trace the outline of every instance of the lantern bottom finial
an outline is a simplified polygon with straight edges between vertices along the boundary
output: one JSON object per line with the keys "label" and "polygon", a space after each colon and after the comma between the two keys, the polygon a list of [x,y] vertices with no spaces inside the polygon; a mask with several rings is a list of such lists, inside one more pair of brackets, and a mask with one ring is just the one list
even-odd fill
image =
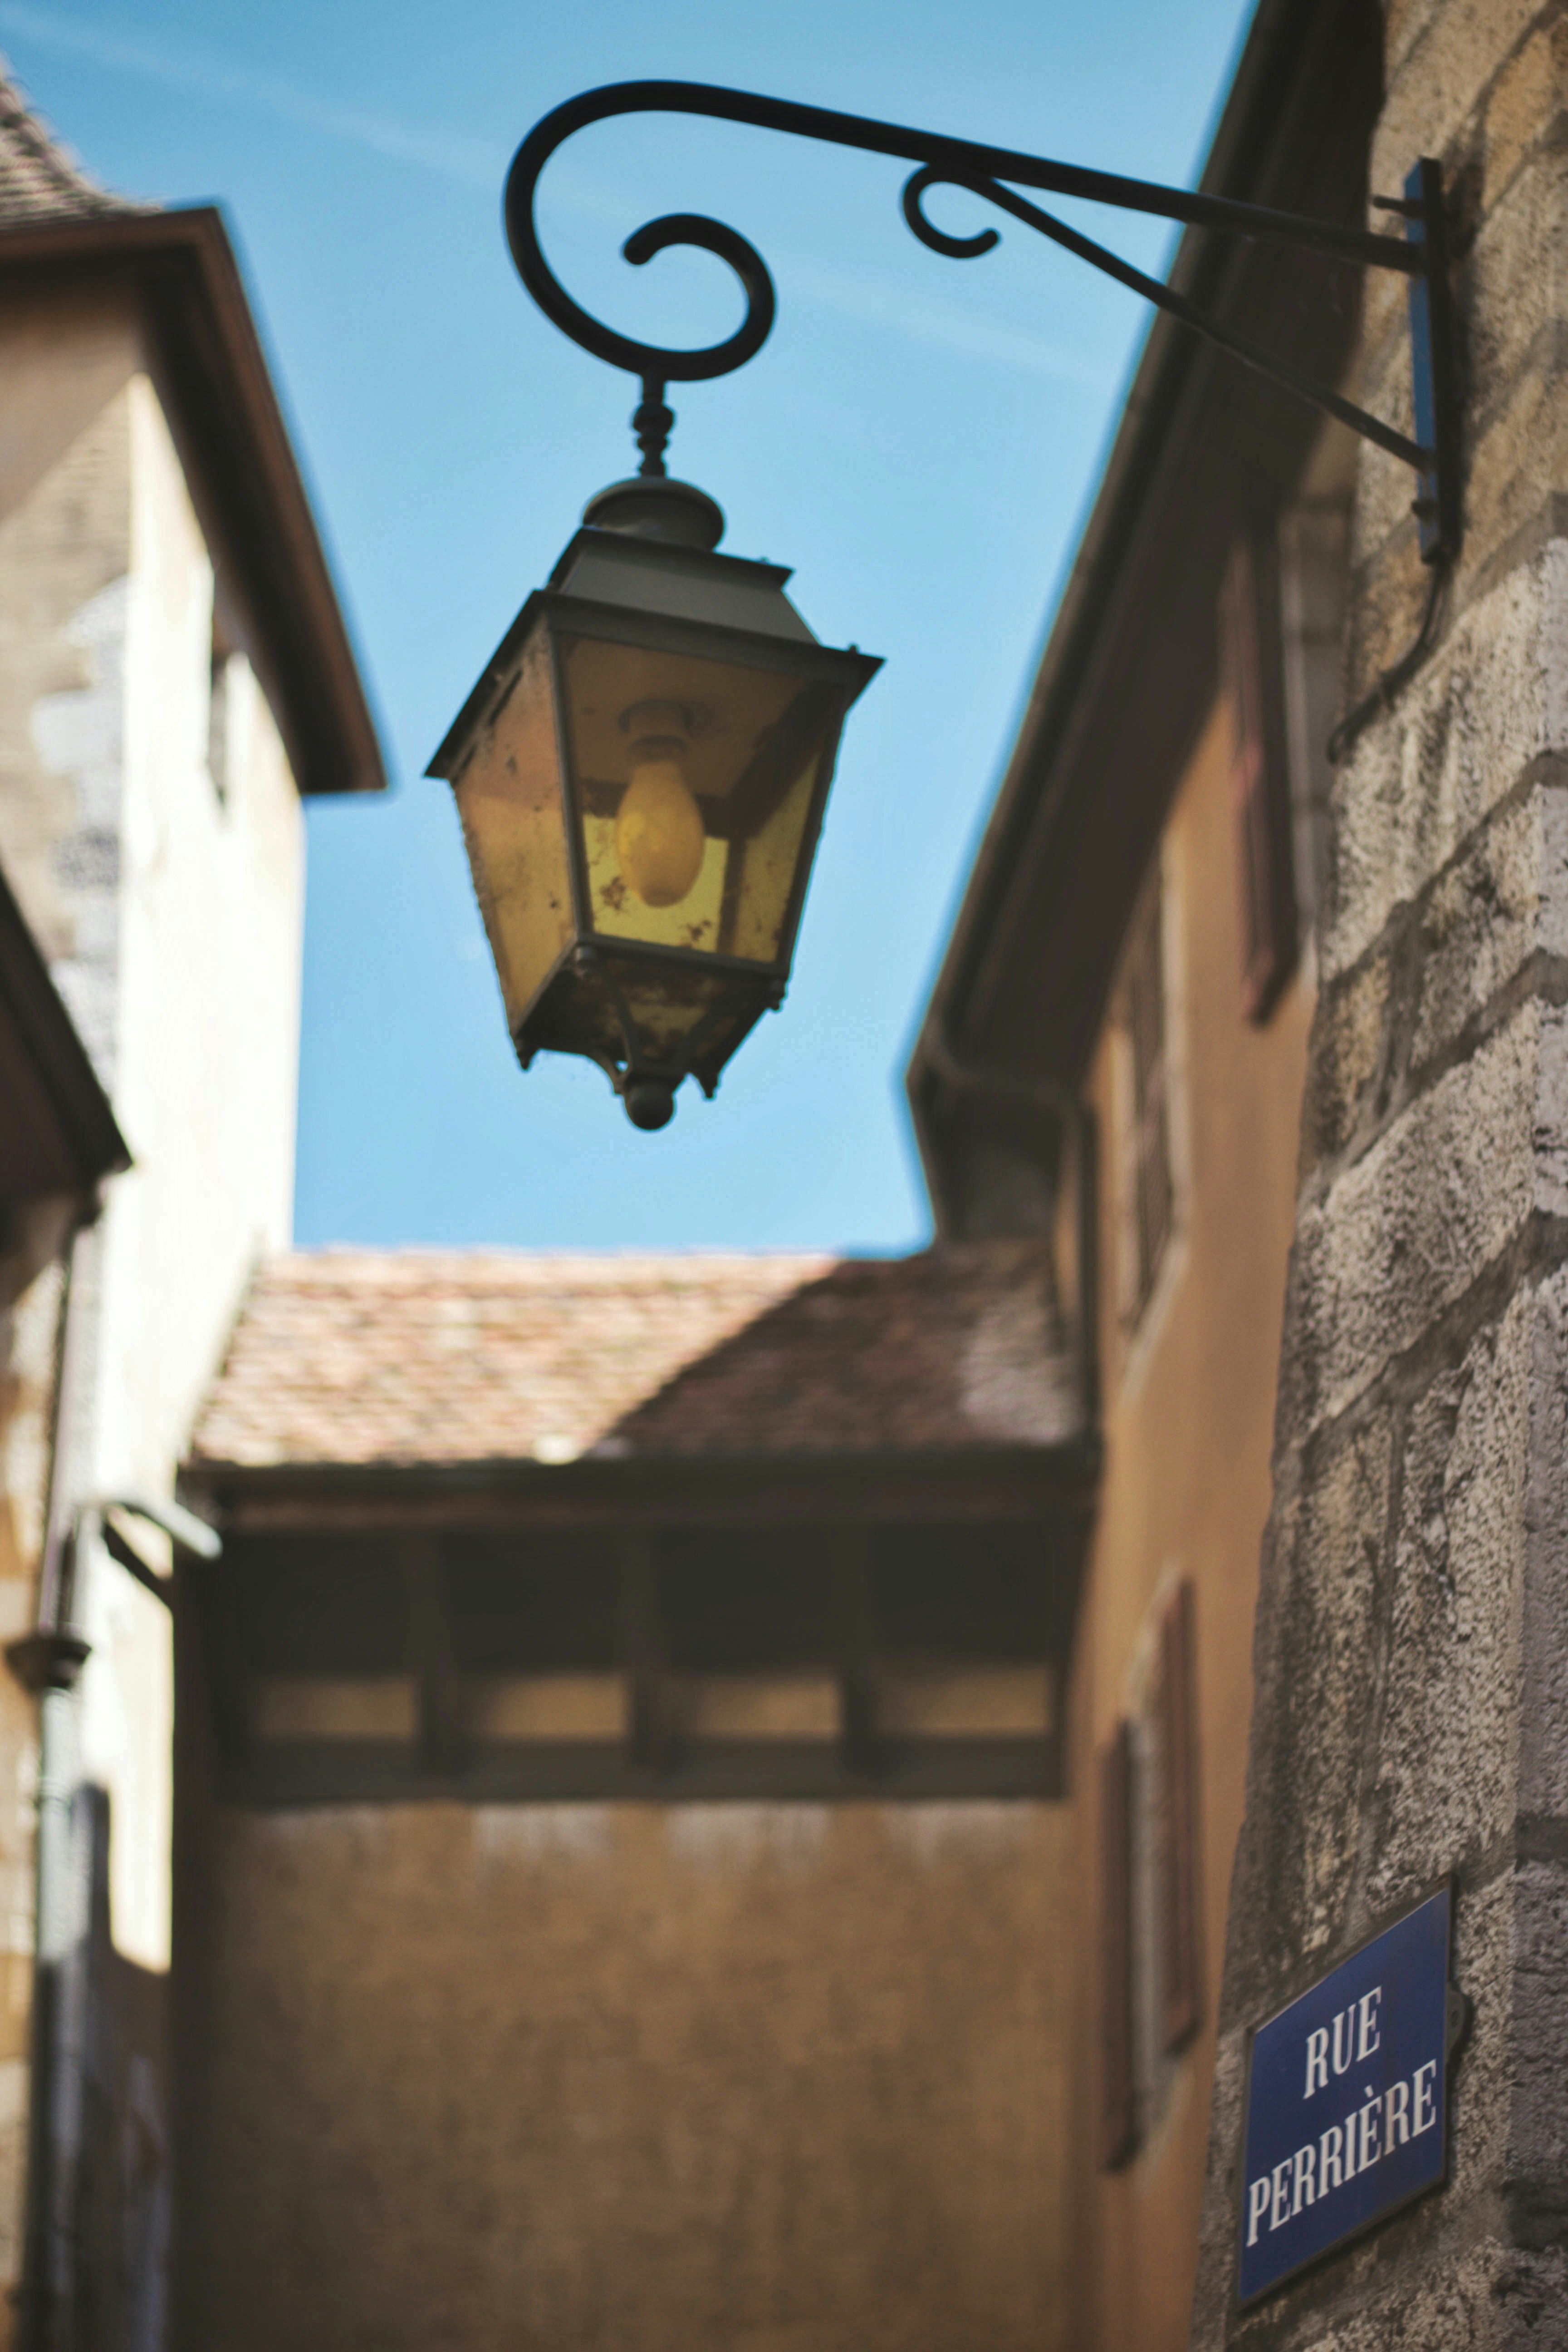
{"label": "lantern bottom finial", "polygon": [[646,1131],[658,1130],[670,1122],[675,1110],[675,1092],[672,1085],[663,1078],[641,1077],[633,1081],[626,1087],[623,1097],[627,1117],[636,1127]]}

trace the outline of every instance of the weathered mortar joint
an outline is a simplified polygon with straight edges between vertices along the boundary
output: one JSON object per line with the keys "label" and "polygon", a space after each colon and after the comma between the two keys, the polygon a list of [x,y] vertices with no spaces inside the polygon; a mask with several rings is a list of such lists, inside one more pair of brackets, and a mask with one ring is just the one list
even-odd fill
{"label": "weathered mortar joint", "polygon": [[[1472,611],[1512,574],[1533,566],[1552,542],[1568,539],[1568,494],[1555,491],[1532,503],[1529,512],[1512,527],[1508,535],[1489,551],[1467,550],[1471,559],[1457,585],[1450,609],[1451,625],[1457,629],[1467,622]],[[1568,373],[1568,323],[1562,329],[1563,373]],[[1553,370],[1559,369],[1554,345]]]}
{"label": "weathered mortar joint", "polygon": [[1499,1858],[1499,1866],[1511,1866],[1515,1860],[1521,1864],[1535,1863],[1568,1867],[1568,1817],[1521,1812],[1516,1821],[1507,1854]]}
{"label": "weathered mortar joint", "polygon": [[[1356,617],[1347,639],[1344,666],[1346,708],[1357,706],[1402,659],[1422,627],[1432,586],[1431,574],[1421,561],[1417,526],[1412,515],[1396,524],[1366,564],[1360,592],[1352,601]],[[1440,616],[1425,660],[1430,663],[1441,647],[1450,625]],[[1397,697],[1390,698],[1389,710],[1396,708]]]}
{"label": "weathered mortar joint", "polygon": [[1479,1271],[1471,1285],[1434,1318],[1408,1348],[1389,1357],[1377,1376],[1340,1407],[1303,1423],[1303,1485],[1321,1474],[1321,1459],[1311,1449],[1352,1433],[1392,1406],[1423,1395],[1436,1374],[1459,1364],[1479,1334],[1500,1322],[1513,1297],[1526,1286],[1538,1287],[1568,1264],[1568,1217],[1536,1209],[1528,1215],[1504,1249]]}
{"label": "weathered mortar joint", "polygon": [[[1451,1071],[1464,1065],[1529,1003],[1557,1011],[1568,1004],[1568,958],[1536,948],[1438,1049],[1418,1062],[1413,1058],[1424,1006],[1421,974],[1430,954],[1419,919],[1400,926],[1397,935],[1381,950],[1365,976],[1366,991],[1381,990],[1378,1050],[1369,1073],[1354,1088],[1347,1106],[1325,1100],[1321,1085],[1309,1095],[1305,1117],[1319,1125],[1315,1136],[1304,1120],[1303,1150],[1314,1143],[1322,1152],[1307,1171],[1302,1189],[1303,1202],[1321,1203],[1347,1170],[1360,1161],[1389,1129]],[[1326,1122],[1340,1109],[1349,1109],[1349,1125],[1333,1150],[1323,1150]],[[1342,1043],[1332,1033],[1322,1046],[1325,1062]],[[1491,912],[1503,912],[1494,899]]]}

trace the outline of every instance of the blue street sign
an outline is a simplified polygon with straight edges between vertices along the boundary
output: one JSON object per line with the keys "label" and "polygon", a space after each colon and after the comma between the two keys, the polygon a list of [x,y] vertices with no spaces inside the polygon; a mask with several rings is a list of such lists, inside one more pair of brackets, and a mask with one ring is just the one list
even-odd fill
{"label": "blue street sign", "polygon": [[1447,2068],[1455,2036],[1449,1982],[1451,1889],[1447,1882],[1252,2033],[1247,2080],[1237,2290],[1243,2305],[1271,2291],[1296,2271],[1443,2180],[1447,2167]]}

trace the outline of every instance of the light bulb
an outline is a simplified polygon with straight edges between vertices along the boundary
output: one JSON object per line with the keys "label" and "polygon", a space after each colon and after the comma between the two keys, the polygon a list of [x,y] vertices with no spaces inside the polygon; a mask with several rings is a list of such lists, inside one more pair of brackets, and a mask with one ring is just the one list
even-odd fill
{"label": "light bulb", "polygon": [[621,874],[636,896],[652,908],[675,906],[688,895],[701,870],[707,840],[700,810],[680,765],[679,740],[649,737],[633,745],[630,780],[619,804],[615,825],[615,849]]}

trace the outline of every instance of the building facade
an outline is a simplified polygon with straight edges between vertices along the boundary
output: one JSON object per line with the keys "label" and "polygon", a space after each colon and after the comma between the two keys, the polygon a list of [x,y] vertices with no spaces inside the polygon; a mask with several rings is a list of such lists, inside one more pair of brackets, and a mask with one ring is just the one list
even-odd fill
{"label": "building facade", "polygon": [[[1553,247],[1562,196],[1562,11],[1426,5],[1259,7],[1204,184],[1320,218],[1377,224],[1420,156],[1439,161],[1448,195],[1462,375],[1464,544],[1451,570],[1424,564],[1405,469],[1363,444],[1354,449],[1161,323],[1151,341],[914,1064],[913,1096],[937,1200],[954,1235],[1061,1222],[1050,1151],[1088,1095],[1099,1127],[1104,1476],[1081,1605],[1070,1801],[1080,1826],[1079,2025],[1099,2045],[1079,2070],[1076,2325],[1083,2345],[1496,2346],[1567,2341],[1562,2191],[1562,1417],[1557,782],[1564,644],[1556,591],[1561,315]],[[1437,1884],[1451,1890],[1455,1999],[1432,2063],[1450,2085],[1442,2184],[1325,2254],[1244,2309],[1237,2283],[1246,2230],[1277,2231],[1313,2201],[1310,2165],[1264,2207],[1244,2170],[1252,2033]],[[1176,279],[1270,349],[1409,427],[1412,349],[1404,288],[1188,235]]]}
{"label": "building facade", "polygon": [[193,2346],[493,2344],[940,2347],[959,2343],[1063,2347],[1069,1991],[1062,1697],[1089,1478],[1076,1355],[1057,1303],[1049,1252],[1026,1241],[942,1251],[904,1262],[331,1252],[260,1269],[185,1470],[184,1491],[224,1533],[224,1559],[184,1569],[179,1935],[183,2251],[177,2340]]}
{"label": "building facade", "polygon": [[[16,1593],[64,1525],[77,1544],[82,1675],[47,1699],[79,1896],[39,1917],[63,1957],[61,2032],[10,2079],[48,2117],[22,2311],[107,2342],[163,2340],[163,2233],[174,2214],[171,2340],[183,2345],[738,2343],[748,2352],[1017,2347],[1494,2347],[1568,2341],[1563,2287],[1562,1161],[1560,289],[1563,11],[1527,0],[1260,0],[1203,180],[1209,191],[1353,226],[1426,154],[1452,188],[1467,444],[1465,551],[1433,602],[1404,473],[1163,319],[1153,329],[913,1057],[910,1087],[940,1238],[904,1264],[283,1255],[298,913],[295,791],[374,782],[374,758],[321,571],[243,501],[258,468],[298,520],[212,216],[139,215],[96,195],[13,110],[1,144],[0,314],[19,416],[1,523],[37,584],[0,613],[0,849],[135,1158],[73,1255],[61,1349],[59,1242],[46,1235],[13,1395]],[[1247,2311],[1235,2293],[1248,2033],[1435,1878],[1450,1883],[1473,2032],[1455,2071],[1447,2185]],[[1194,231],[1173,265],[1184,291],[1303,371],[1409,423],[1404,287]],[[183,1008],[262,969],[284,976],[254,1043],[266,1100],[199,1089],[212,1040]],[[168,1494],[222,1539],[163,1563],[112,1506]],[[179,1698],[173,1856],[178,2028],[166,2044],[169,1601]],[[171,1349],[138,1386],[149,1305],[168,1285]],[[1409,646],[1413,655],[1329,761],[1330,730]],[[96,1952],[113,1952],[96,2041],[76,2025]],[[215,376],[182,302],[234,339]]]}
{"label": "building facade", "polygon": [[37,1614],[9,1625],[30,1703],[8,1702],[3,1781],[24,1830],[7,1858],[11,1997],[0,2230],[7,2316],[33,2344],[161,2342],[171,2192],[165,2000],[170,1949],[173,1675],[168,1572],[173,1479],[253,1258],[289,1234],[302,885],[301,790],[374,788],[380,768],[363,696],[224,226],[216,212],[153,212],[108,195],[87,181],[5,83],[0,98],[0,863],[129,1147],[96,1214],[54,1238],[12,1306],[7,1469],[14,1582]]}
{"label": "building facade", "polygon": [[[1150,341],[912,1063],[910,1095],[942,1231],[1083,1233],[1080,1289],[1094,1301],[1101,1469],[1079,1608],[1068,1708],[1074,1912],[1071,2340],[1086,2351],[1185,2345],[1197,2263],[1233,1854],[1243,1813],[1259,1547],[1269,1513],[1277,1384],[1322,915],[1333,876],[1327,740],[1338,713],[1354,454],[1350,438],[1163,319]],[[1212,191],[1329,220],[1360,221],[1379,82],[1377,12],[1344,5],[1259,9],[1202,184]],[[1191,298],[1331,382],[1351,359],[1354,278],[1188,234],[1173,274]],[[1093,1166],[1093,1212],[1084,1230],[1074,1162]]]}

